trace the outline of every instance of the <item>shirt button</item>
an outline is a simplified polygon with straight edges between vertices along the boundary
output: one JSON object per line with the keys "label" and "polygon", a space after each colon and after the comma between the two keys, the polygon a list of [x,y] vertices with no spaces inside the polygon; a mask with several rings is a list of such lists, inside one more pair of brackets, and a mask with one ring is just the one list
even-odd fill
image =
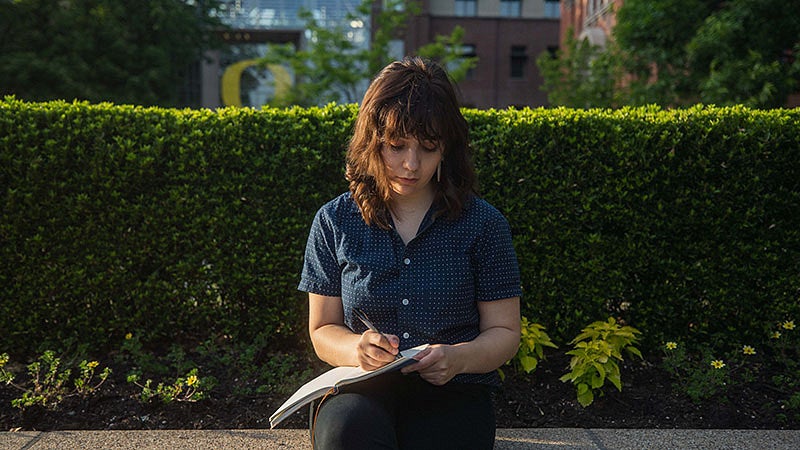
{"label": "shirt button", "polygon": [[403,305],[407,305],[409,304],[409,300],[407,299],[403,299],[402,302]]}
{"label": "shirt button", "polygon": [[405,265],[409,265],[411,262],[412,261],[408,258],[405,258],[403,262],[404,262]]}
{"label": "shirt button", "polygon": [[405,332],[405,334],[404,332],[402,336],[404,339],[408,339],[410,337],[409,333]]}

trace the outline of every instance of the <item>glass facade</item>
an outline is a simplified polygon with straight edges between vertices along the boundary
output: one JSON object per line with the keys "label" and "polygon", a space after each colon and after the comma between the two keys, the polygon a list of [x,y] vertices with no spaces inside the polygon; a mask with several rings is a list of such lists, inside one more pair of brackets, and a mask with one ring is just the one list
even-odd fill
{"label": "glass facade", "polygon": [[455,0],[455,10],[454,12],[456,16],[465,16],[469,17],[477,15],[477,0]]}
{"label": "glass facade", "polygon": [[355,0],[222,0],[218,9],[218,16],[227,24],[236,29],[300,29],[304,28],[304,22],[297,16],[301,10],[311,11],[315,19],[323,25],[331,25],[342,24],[350,13],[355,13],[361,1]]}
{"label": "glass facade", "polygon": [[[302,10],[310,12],[318,25],[328,28],[339,28],[344,29],[349,40],[353,42],[357,48],[366,48],[369,44],[369,17],[354,18],[361,0],[221,0],[216,11],[216,16],[232,29],[231,34],[244,34],[250,31],[269,31],[298,33],[300,46],[315,39],[305,27],[306,21],[298,15]],[[266,68],[250,65],[241,70],[239,77],[241,105],[259,108],[268,102],[274,95],[274,74]],[[226,70],[237,63],[256,60],[266,54],[269,38],[246,42],[233,42],[220,51],[218,59],[221,81]],[[219,103],[226,103],[224,94]],[[203,101],[211,106],[214,102]]]}
{"label": "glass facade", "polygon": [[550,18],[560,18],[560,2],[557,0],[545,0],[545,5],[544,3],[545,8],[544,13],[545,17]]}
{"label": "glass facade", "polygon": [[504,17],[521,17],[521,0],[501,0],[500,5],[500,15]]}

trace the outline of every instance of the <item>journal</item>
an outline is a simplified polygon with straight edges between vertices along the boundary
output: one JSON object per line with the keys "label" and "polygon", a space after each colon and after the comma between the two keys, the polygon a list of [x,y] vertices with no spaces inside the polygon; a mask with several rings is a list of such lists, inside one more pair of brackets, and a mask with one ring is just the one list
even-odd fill
{"label": "journal", "polygon": [[337,394],[340,387],[366,380],[384,373],[397,370],[415,361],[414,356],[429,346],[425,344],[420,346],[408,349],[400,352],[400,357],[391,363],[372,371],[367,371],[357,367],[336,367],[318,376],[302,386],[268,418],[272,429],[299,409],[316,399],[321,398],[329,392],[333,395]]}

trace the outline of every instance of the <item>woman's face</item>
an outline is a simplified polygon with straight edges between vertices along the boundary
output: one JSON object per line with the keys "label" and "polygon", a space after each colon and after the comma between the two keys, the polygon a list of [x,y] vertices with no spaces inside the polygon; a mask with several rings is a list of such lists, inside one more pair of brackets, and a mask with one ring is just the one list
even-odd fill
{"label": "woman's face", "polygon": [[431,181],[435,174],[442,157],[441,147],[437,142],[429,141],[418,141],[415,137],[407,136],[408,137],[384,141],[381,152],[389,183],[394,193],[407,198],[429,194],[433,189]]}

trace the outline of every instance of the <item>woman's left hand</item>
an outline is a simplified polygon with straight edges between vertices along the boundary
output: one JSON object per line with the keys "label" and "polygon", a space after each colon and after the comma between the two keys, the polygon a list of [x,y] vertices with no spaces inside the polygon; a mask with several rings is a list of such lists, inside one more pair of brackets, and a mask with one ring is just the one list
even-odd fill
{"label": "woman's left hand", "polygon": [[440,386],[445,384],[453,378],[458,372],[453,360],[452,348],[450,346],[441,344],[435,344],[422,351],[415,356],[418,362],[408,365],[400,370],[404,373],[418,372],[421,378],[434,385]]}

